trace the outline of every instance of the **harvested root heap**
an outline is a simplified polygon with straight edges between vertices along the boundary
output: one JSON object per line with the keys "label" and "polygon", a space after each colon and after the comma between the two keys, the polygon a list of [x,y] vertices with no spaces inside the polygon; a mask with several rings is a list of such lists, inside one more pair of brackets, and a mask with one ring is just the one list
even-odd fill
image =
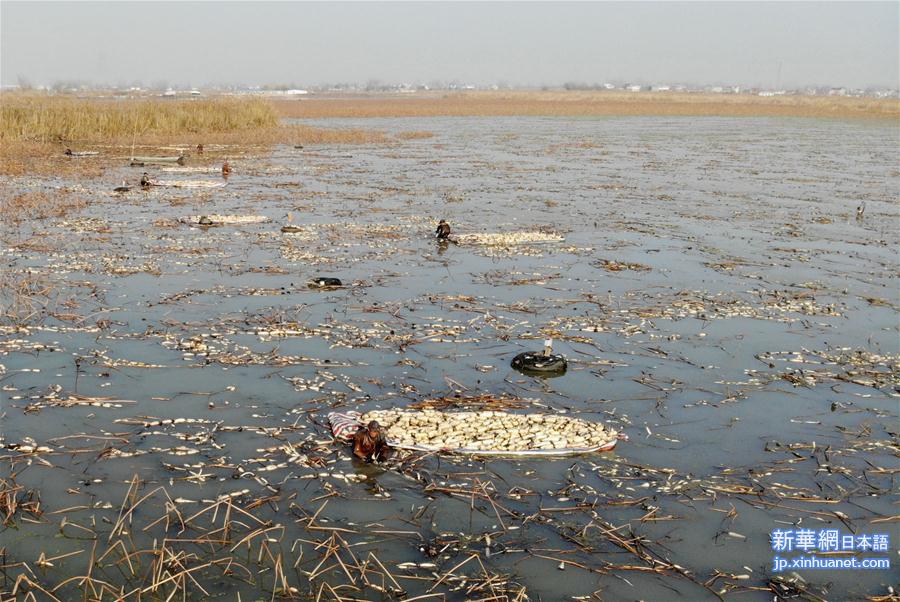
{"label": "harvested root heap", "polygon": [[270,217],[259,215],[231,215],[209,214],[204,216],[198,215],[190,215],[179,218],[179,221],[186,224],[199,224],[201,219],[205,217],[215,224],[233,224],[237,225],[263,223],[270,221]]}
{"label": "harvested root heap", "polygon": [[203,180],[151,180],[150,184],[154,186],[163,187],[186,188],[220,188],[226,186],[226,182]]}
{"label": "harvested root heap", "polygon": [[420,411],[386,410],[370,411],[361,417],[362,422],[378,421],[384,429],[389,443],[394,446],[403,447],[501,453],[530,452],[534,451],[567,453],[611,449],[617,440],[617,432],[607,428],[602,424],[564,416],[540,414],[515,414],[493,411],[481,411],[443,412],[425,409]]}
{"label": "harvested root heap", "polygon": [[462,244],[473,244],[493,246],[510,246],[522,244],[530,244],[550,242],[560,242],[564,240],[563,236],[553,232],[531,231],[524,231],[520,232],[498,233],[480,233],[462,234],[457,237],[458,242]]}

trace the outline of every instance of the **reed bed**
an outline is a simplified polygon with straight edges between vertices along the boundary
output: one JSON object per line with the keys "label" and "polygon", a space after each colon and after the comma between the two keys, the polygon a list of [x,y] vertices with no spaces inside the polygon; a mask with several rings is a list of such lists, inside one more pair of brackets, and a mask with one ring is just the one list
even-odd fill
{"label": "reed bed", "polygon": [[709,116],[748,117],[761,116],[794,117],[869,118],[900,119],[900,100],[839,97],[790,96],[768,97],[695,93],[656,93],[537,91],[511,91],[507,92],[470,92],[439,95],[432,93],[413,96],[377,95],[358,97],[311,98],[298,101],[276,101],[272,103],[280,115],[293,118],[471,116]]}
{"label": "reed bed", "polygon": [[[281,118],[269,102],[259,99],[238,99],[222,97],[203,100],[169,101],[146,99],[135,100],[81,99],[34,94],[5,93],[0,104],[0,175],[47,174],[98,177],[113,158],[118,162],[135,148],[146,154],[155,154],[161,147],[175,148],[188,153],[201,143],[207,147],[206,161],[221,161],[224,156],[235,156],[249,150],[256,154],[277,144],[301,145],[382,143],[391,140],[384,132],[356,129],[327,129],[298,124],[281,124]],[[76,150],[99,150],[101,157],[63,162],[62,154],[68,146]]]}
{"label": "reed bed", "polygon": [[278,125],[278,116],[269,104],[258,99],[240,100],[223,98],[189,101],[160,101],[156,100],[120,101],[97,99],[80,99],[58,96],[32,95],[4,95],[0,116],[0,141],[25,140],[40,142],[77,141],[103,141],[149,134],[206,134],[242,130],[271,128]]}
{"label": "reed bed", "polygon": [[404,140],[426,139],[434,137],[434,133],[429,131],[416,130],[414,131],[405,131],[397,133],[397,138]]}

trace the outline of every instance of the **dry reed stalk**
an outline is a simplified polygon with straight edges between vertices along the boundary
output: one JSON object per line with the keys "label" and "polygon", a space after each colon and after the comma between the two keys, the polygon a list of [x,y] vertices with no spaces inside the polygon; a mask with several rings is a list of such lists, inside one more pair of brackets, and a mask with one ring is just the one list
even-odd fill
{"label": "dry reed stalk", "polygon": [[468,556],[465,560],[461,561],[449,570],[442,575],[428,591],[430,592],[437,588],[440,584],[453,574],[456,570],[460,568],[472,560],[479,557],[478,555],[473,553]]}
{"label": "dry reed stalk", "polygon": [[[187,518],[184,522],[186,523],[190,523],[198,517],[212,510],[213,512],[213,522],[217,513],[218,507],[222,504],[227,502],[230,498],[216,501]],[[231,509],[256,522],[256,524],[265,526],[266,523],[238,506],[233,506]]]}
{"label": "dry reed stalk", "polygon": [[[39,591],[46,595],[49,598],[57,602],[62,602],[61,600],[45,589],[38,583],[28,578],[24,573],[20,573],[17,578],[11,592],[14,600],[17,599],[18,590],[23,583],[29,588]],[[25,593],[25,599],[37,600],[31,591]]]}
{"label": "dry reed stalk", "polygon": [[370,552],[367,560],[370,558],[375,561],[382,570],[384,575],[392,582],[397,591],[403,591],[403,589],[398,582],[391,573],[374,553],[375,552]]}
{"label": "dry reed stalk", "polygon": [[20,326],[38,322],[51,315],[62,301],[60,297],[61,291],[49,278],[41,274],[16,272],[11,270],[0,271],[0,324]]}

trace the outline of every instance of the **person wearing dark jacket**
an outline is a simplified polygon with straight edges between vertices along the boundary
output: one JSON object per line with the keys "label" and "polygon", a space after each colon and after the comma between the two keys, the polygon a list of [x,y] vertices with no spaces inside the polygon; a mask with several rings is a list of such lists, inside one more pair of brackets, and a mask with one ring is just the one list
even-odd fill
{"label": "person wearing dark jacket", "polygon": [[376,421],[371,421],[365,426],[360,426],[353,438],[353,451],[354,455],[362,459],[370,462],[374,460],[380,461],[386,459],[390,451],[380,424]]}
{"label": "person wearing dark jacket", "polygon": [[445,220],[441,219],[436,229],[436,237],[440,240],[445,240],[449,239],[451,231],[449,224]]}

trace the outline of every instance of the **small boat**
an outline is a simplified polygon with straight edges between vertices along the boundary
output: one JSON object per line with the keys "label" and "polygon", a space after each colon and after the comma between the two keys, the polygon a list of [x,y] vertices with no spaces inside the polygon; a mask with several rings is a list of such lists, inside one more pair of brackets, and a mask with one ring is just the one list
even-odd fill
{"label": "small boat", "polygon": [[72,151],[71,149],[67,148],[64,154],[70,157],[77,158],[94,157],[99,155],[99,151]]}
{"label": "small boat", "polygon": [[179,222],[190,225],[233,225],[256,224],[271,221],[267,216],[251,215],[230,215],[208,214],[206,215],[191,215],[178,218]]}
{"label": "small boat", "polygon": [[166,166],[159,168],[159,171],[169,173],[217,173],[221,170],[219,167],[211,166]]}
{"label": "small boat", "polygon": [[186,161],[186,157],[183,154],[178,156],[136,156],[131,158],[131,166],[142,166],[148,163],[176,163],[180,165],[184,165]]}
{"label": "small boat", "polygon": [[220,188],[226,186],[225,182],[205,180],[150,180],[150,185],[158,187],[191,188]]}
{"label": "small boat", "polygon": [[303,232],[303,228],[298,226],[290,225],[286,225],[281,227],[281,233],[298,233]]}

